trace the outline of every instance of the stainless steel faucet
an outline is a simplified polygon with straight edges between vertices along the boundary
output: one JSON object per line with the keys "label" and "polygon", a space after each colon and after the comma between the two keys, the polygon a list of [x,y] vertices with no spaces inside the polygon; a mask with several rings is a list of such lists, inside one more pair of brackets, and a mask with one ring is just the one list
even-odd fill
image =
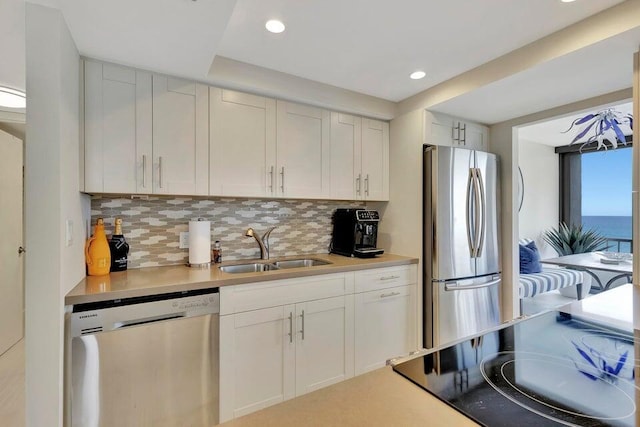
{"label": "stainless steel faucet", "polygon": [[251,227],[246,230],[245,236],[254,238],[260,247],[260,251],[261,259],[265,260],[269,259],[269,242],[268,240],[271,233],[276,227],[272,227],[264,233],[261,238]]}

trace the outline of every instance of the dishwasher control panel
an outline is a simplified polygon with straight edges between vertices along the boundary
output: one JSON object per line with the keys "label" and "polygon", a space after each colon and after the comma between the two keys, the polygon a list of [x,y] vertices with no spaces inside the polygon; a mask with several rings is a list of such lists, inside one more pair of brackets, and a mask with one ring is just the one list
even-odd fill
{"label": "dishwasher control panel", "polygon": [[73,307],[73,311],[70,316],[70,338],[138,326],[196,316],[219,314],[219,294],[218,289],[210,290],[201,290],[122,299],[116,299],[102,302],[82,304]]}

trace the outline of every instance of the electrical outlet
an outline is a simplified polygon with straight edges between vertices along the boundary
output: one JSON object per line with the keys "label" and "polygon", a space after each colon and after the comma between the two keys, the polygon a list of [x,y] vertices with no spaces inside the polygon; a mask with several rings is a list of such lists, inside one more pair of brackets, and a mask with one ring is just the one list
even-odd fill
{"label": "electrical outlet", "polygon": [[189,248],[189,232],[180,232],[179,241],[179,248],[183,249],[188,248]]}

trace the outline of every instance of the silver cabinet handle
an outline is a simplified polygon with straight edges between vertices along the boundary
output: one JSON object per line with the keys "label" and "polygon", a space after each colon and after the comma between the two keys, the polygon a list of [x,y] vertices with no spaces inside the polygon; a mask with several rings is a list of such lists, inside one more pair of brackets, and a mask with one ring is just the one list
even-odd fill
{"label": "silver cabinet handle", "polygon": [[26,252],[26,249],[24,247],[20,246],[18,249],[18,254],[20,255]]}
{"label": "silver cabinet handle", "polygon": [[270,185],[269,187],[272,194],[274,191],[274,167],[273,164],[270,168]]}
{"label": "silver cabinet handle", "polygon": [[159,187],[162,188],[163,188],[163,169],[162,162],[162,158],[160,155],[159,160]]}
{"label": "silver cabinet handle", "polygon": [[369,174],[366,174],[366,177],[364,181],[365,185],[365,193],[368,197],[369,193]]}
{"label": "silver cabinet handle", "polygon": [[301,331],[301,339],[304,340],[305,338],[305,314],[304,310],[302,310],[301,317],[301,328],[302,326],[300,333]]}
{"label": "silver cabinet handle", "polygon": [[289,334],[288,332],[289,338],[289,342],[292,343],[293,343],[293,314],[291,311],[289,314],[288,320],[289,318]]}
{"label": "silver cabinet handle", "polygon": [[146,188],[146,155],[143,155],[142,158],[142,163],[143,181],[142,179],[143,185],[142,183],[143,188]]}
{"label": "silver cabinet handle", "polygon": [[361,189],[361,174],[358,174],[358,176],[356,179],[356,194],[359,195],[360,195]]}
{"label": "silver cabinet handle", "polygon": [[452,137],[453,141],[458,143],[459,145],[460,139],[460,128],[459,121],[452,129]]}
{"label": "silver cabinet handle", "polygon": [[401,294],[400,292],[391,292],[389,293],[382,294],[381,293],[380,298],[385,298],[390,297],[397,296]]}
{"label": "silver cabinet handle", "polygon": [[380,280],[382,281],[398,279],[401,277],[396,275],[392,275],[390,276],[386,276],[380,277],[379,281]]}
{"label": "silver cabinet handle", "polygon": [[280,176],[281,174],[281,190],[283,194],[284,192],[284,185],[285,185],[284,181],[285,181],[284,177],[285,173],[285,170],[284,165],[281,169]]}
{"label": "silver cabinet handle", "polygon": [[460,125],[459,123],[459,134],[461,131],[462,135],[459,138],[461,143],[466,146],[466,124],[465,124]]}

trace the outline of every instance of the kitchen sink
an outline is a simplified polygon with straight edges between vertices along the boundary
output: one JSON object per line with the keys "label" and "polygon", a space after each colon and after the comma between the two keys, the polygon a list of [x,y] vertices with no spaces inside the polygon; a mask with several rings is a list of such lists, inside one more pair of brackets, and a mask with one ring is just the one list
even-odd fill
{"label": "kitchen sink", "polygon": [[261,272],[275,270],[279,268],[272,264],[260,263],[248,263],[246,264],[241,264],[222,266],[221,265],[220,270],[226,273],[240,273]]}
{"label": "kitchen sink", "polygon": [[292,259],[288,260],[277,261],[273,264],[280,269],[298,268],[303,267],[308,267],[324,265],[331,264],[330,262],[322,260],[314,259]]}
{"label": "kitchen sink", "polygon": [[275,261],[271,263],[247,263],[223,266],[219,267],[222,272],[229,273],[244,273],[261,272],[285,269],[309,267],[331,264],[331,262],[317,259],[307,258],[302,259],[294,259]]}

